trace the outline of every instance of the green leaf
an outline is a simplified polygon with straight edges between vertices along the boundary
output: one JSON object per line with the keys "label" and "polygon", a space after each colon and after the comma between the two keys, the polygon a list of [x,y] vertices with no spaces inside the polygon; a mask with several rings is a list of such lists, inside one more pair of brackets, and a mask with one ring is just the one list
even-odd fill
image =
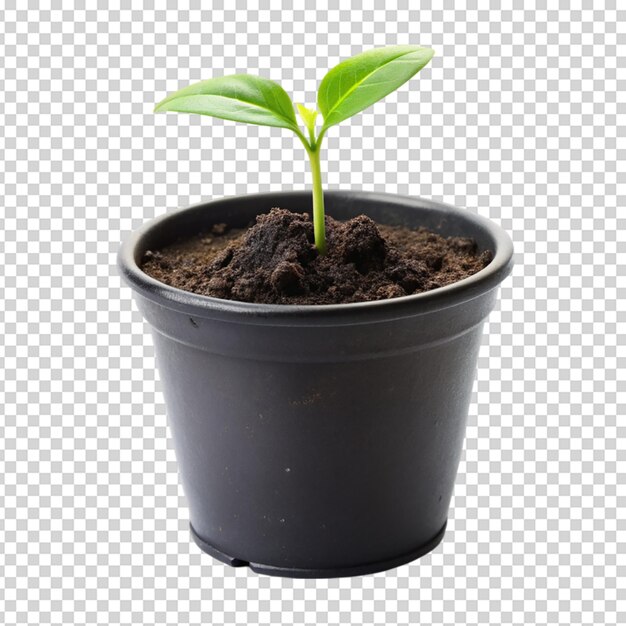
{"label": "green leaf", "polygon": [[315,122],[318,112],[317,110],[312,110],[298,103],[297,105],[298,111],[307,129],[314,130],[315,126]]}
{"label": "green leaf", "polygon": [[402,45],[375,49],[362,53],[342,62],[327,73],[320,85],[318,92],[318,106],[324,117],[324,124],[321,132],[360,112],[397,89],[425,66],[434,55],[434,50],[418,46]]}
{"label": "green leaf", "polygon": [[213,78],[193,84],[170,95],[155,106],[155,112],[172,111],[205,115],[244,123],[287,128],[299,131],[293,105],[288,95],[280,85],[268,79],[244,74]]}

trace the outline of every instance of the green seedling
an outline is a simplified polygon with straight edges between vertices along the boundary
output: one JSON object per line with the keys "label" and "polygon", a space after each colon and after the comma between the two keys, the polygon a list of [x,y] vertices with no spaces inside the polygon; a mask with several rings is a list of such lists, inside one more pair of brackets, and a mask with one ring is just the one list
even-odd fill
{"label": "green seedling", "polygon": [[[285,128],[294,132],[303,144],[309,157],[312,175],[313,219],[316,246],[320,254],[325,254],[326,248],[323,189],[320,156],[322,141],[329,128],[357,114],[397,89],[423,68],[435,54],[433,50],[419,46],[399,45],[370,50],[343,61],[327,73],[320,84],[317,97],[317,111],[298,104],[297,109],[307,131],[306,136],[299,127],[291,99],[281,86],[266,78],[242,74],[213,78],[190,85],[168,96],[155,107],[155,112],[172,111],[205,115],[245,123]],[[316,134],[318,109],[324,119]]]}

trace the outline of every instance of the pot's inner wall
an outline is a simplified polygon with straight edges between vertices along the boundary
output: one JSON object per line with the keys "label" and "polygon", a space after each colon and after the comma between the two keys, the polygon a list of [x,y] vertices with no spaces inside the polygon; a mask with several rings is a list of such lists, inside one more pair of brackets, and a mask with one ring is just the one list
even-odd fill
{"label": "pot's inner wall", "polygon": [[[466,215],[444,209],[425,200],[390,196],[370,197],[357,193],[334,191],[324,193],[326,213],[337,219],[346,220],[363,213],[380,223],[415,228],[422,226],[444,236],[461,236],[475,238],[480,252],[487,249],[495,253],[496,242],[488,231],[472,218],[472,213],[468,211]],[[229,198],[199,206],[194,209],[174,212],[142,237],[135,249],[135,262],[140,264],[146,250],[161,248],[181,239],[186,239],[208,229],[215,223],[225,223],[234,228],[244,228],[253,224],[256,216],[277,207],[297,212],[312,212],[312,200],[310,192],[282,192],[274,194],[242,196]]]}

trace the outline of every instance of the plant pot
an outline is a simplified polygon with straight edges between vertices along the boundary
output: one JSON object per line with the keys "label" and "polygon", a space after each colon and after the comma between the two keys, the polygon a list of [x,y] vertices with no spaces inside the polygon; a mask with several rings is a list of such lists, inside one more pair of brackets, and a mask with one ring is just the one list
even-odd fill
{"label": "plant pot", "polygon": [[328,214],[343,220],[364,213],[380,223],[429,228],[441,234],[474,237],[480,250],[491,249],[495,258],[486,268],[462,281],[422,294],[375,302],[321,306],[265,305],[222,300],[182,291],[152,279],[138,268],[144,253],[222,222],[241,228],[274,206],[311,212],[311,195],[307,192],[289,192],[232,197],[202,204],[155,219],[133,234],[120,248],[119,267],[152,331],[182,483],[189,505],[192,536],[200,548],[223,562],[267,574],[306,578],[360,575],[396,567],[431,551],[442,539],[462,447],[483,323],[494,305],[499,285],[512,269],[512,243],[507,234],[487,219],[446,205],[422,199],[375,193],[331,191],[324,194]]}

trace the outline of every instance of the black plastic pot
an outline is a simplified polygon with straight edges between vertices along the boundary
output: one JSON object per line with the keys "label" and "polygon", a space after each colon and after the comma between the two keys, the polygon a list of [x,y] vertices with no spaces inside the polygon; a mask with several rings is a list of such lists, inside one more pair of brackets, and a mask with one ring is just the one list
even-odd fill
{"label": "black plastic pot", "polygon": [[445,235],[471,236],[495,257],[484,270],[457,283],[422,294],[377,302],[320,306],[264,305],[222,300],[193,294],[162,284],[143,273],[138,265],[145,251],[159,247],[220,222],[243,228],[257,215],[277,206],[297,211],[312,210],[309,192],[276,193],[221,199],[160,217],[137,231],[119,250],[119,267],[152,331],[182,482],[189,503],[192,536],[201,549],[224,562],[267,574],[306,578],[360,575],[395,567],[429,553],[442,539],[461,452],[483,323],[495,303],[498,287],[511,270],[513,248],[509,236],[488,219],[429,200],[373,193],[325,192],[327,213],[342,220],[363,213],[382,223],[427,227]]}

